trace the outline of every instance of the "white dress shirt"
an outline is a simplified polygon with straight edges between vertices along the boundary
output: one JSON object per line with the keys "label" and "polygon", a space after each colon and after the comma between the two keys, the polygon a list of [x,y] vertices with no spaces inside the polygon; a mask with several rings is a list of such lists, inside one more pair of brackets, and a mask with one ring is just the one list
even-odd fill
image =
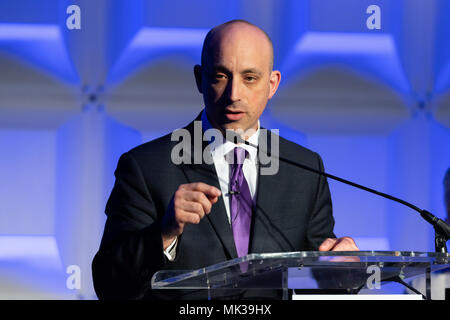
{"label": "white dress shirt", "polygon": [[[223,139],[222,143],[214,147],[211,151],[212,158],[214,163],[217,174],[222,195],[221,198],[223,199],[229,223],[231,223],[230,202],[229,194],[230,164],[226,159],[233,159],[232,155],[227,157],[225,156],[233,151],[235,147],[241,147],[247,150],[248,154],[243,164],[243,172],[248,184],[251,196],[252,196],[254,202],[256,192],[258,167],[257,160],[257,148],[243,144],[235,144],[230,141]],[[163,252],[170,261],[173,261],[175,258],[177,239],[173,240],[175,241]],[[203,110],[201,118],[203,131],[213,128],[211,124],[207,118],[205,110]],[[256,132],[246,140],[254,145],[258,145],[260,130],[260,125],[258,119],[258,127]]]}

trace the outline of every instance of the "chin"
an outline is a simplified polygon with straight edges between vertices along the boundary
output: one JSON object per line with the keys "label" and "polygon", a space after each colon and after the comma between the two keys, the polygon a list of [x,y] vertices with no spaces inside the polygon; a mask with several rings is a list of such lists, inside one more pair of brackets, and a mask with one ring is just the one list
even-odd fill
{"label": "chin", "polygon": [[245,127],[241,125],[240,125],[237,123],[227,123],[222,126],[225,130],[232,130],[234,131],[239,130],[244,130],[242,131],[246,130],[244,129]]}
{"label": "chin", "polygon": [[242,138],[246,139],[251,136],[256,132],[256,129],[252,127],[249,128],[237,125],[233,125],[235,126],[228,126],[224,129],[227,130],[232,130],[242,136]]}

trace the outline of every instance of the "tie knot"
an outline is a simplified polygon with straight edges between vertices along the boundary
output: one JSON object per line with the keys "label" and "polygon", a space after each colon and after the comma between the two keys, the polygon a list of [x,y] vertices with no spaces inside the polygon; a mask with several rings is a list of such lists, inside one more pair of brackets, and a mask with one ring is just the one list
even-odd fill
{"label": "tie knot", "polygon": [[236,147],[234,150],[234,164],[242,165],[243,164],[246,157],[248,153],[249,152],[245,149],[240,147]]}

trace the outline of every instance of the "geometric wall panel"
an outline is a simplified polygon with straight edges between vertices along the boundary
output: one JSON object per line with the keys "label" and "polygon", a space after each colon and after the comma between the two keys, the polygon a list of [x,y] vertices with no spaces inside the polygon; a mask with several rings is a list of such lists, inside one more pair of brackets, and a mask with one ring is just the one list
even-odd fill
{"label": "geometric wall panel", "polygon": [[377,82],[368,79],[341,67],[324,67],[305,75],[298,75],[286,85],[281,87],[271,103],[271,111],[273,116],[289,126],[305,133],[347,133],[370,134],[388,134],[396,125],[409,117],[409,113],[401,96],[396,93],[390,88]]}
{"label": "geometric wall panel", "polygon": [[450,92],[448,92],[437,98],[434,102],[434,118],[440,123],[450,130]]}
{"label": "geometric wall panel", "polygon": [[80,102],[77,94],[75,88],[59,81],[59,79],[45,71],[32,66],[27,62],[18,61],[17,57],[0,53],[0,91],[0,127],[9,128],[55,129],[80,110]]}
{"label": "geometric wall panel", "polygon": [[193,72],[193,64],[187,64],[182,57],[173,55],[146,67],[125,80],[105,97],[106,111],[117,120],[139,131],[162,131],[167,133],[177,128],[183,127],[193,120],[203,108],[202,96],[197,89]]}
{"label": "geometric wall panel", "polygon": [[285,60],[281,69],[287,73],[287,79],[292,78],[292,73],[296,74],[330,65],[341,65],[354,70],[363,75],[377,79],[393,88],[398,92],[405,94],[409,92],[409,85],[405,76],[398,56],[392,35],[384,34],[350,33],[328,32],[306,32],[298,41],[294,46],[288,58]]}
{"label": "geometric wall panel", "polygon": [[141,28],[123,51],[117,61],[114,65],[109,75],[108,83],[113,85],[120,81],[131,72],[147,62],[175,53],[184,54],[186,58],[190,58],[189,64],[199,63],[201,46],[208,29],[160,28]]}
{"label": "geometric wall panel", "polygon": [[77,75],[74,70],[66,49],[63,36],[59,25],[34,24],[0,23],[0,51],[8,52],[38,68],[52,74],[67,83],[76,84],[79,80]]}

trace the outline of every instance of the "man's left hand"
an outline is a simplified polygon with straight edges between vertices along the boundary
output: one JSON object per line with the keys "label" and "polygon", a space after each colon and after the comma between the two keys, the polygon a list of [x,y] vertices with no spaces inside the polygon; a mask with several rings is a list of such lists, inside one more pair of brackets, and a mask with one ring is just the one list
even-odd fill
{"label": "man's left hand", "polygon": [[319,247],[319,251],[359,251],[359,249],[356,245],[355,241],[350,237],[342,237],[340,238],[328,238],[324,241],[322,243]]}

